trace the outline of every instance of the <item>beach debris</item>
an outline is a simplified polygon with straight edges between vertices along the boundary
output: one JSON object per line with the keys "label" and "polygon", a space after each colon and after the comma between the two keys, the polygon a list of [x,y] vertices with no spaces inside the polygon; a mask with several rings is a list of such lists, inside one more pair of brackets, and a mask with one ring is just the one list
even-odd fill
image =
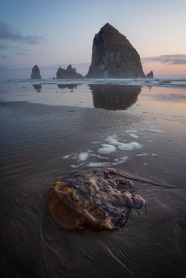
{"label": "beach debris", "polygon": [[74,175],[65,177],[61,180],[56,182],[49,195],[48,202],[48,214],[53,223],[64,231],[77,232],[85,230],[88,230],[96,232],[106,230],[112,231],[121,228],[127,223],[131,210],[134,209],[138,210],[146,207],[145,200],[139,195],[134,193],[133,182],[122,175],[121,171],[111,168],[93,168],[88,170],[82,171]]}

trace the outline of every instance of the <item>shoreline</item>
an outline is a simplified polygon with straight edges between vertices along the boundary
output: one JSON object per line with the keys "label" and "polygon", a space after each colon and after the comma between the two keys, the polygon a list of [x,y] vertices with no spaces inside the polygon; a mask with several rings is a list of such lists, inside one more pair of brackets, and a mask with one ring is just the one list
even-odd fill
{"label": "shoreline", "polygon": [[[183,151],[185,147],[185,132],[183,118],[176,118],[166,113],[169,108],[167,103],[164,104],[164,115],[143,113],[145,105],[145,95],[140,93],[136,103],[126,110],[115,111],[98,108],[88,108],[60,106],[50,106],[25,102],[10,102],[4,105],[0,102],[0,127],[2,131],[0,142],[1,157],[0,166],[1,193],[0,198],[1,270],[5,277],[89,277],[145,277],[157,277],[161,275],[165,277],[171,277],[175,276],[184,277],[186,270],[185,264],[186,252],[185,221],[186,217],[185,172],[185,156]],[[47,215],[47,202],[49,193],[55,182],[70,173],[88,168],[89,163],[109,162],[113,167],[127,172],[134,181],[134,189],[147,201],[147,213],[138,214],[133,210],[126,226],[122,229],[114,232],[92,233],[66,233],[54,226]],[[116,148],[115,152],[108,154],[101,154],[97,151],[102,148],[102,144],[114,144]],[[129,150],[123,150],[118,147],[124,147],[132,142],[137,142],[141,148]],[[157,102],[153,102],[156,110]],[[73,169],[72,165],[79,166]],[[151,184],[144,180],[150,180]]]}

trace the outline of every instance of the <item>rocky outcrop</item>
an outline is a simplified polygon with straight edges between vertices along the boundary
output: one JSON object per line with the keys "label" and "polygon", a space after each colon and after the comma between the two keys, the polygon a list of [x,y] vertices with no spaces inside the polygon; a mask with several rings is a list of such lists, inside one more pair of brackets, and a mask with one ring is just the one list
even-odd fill
{"label": "rocky outcrop", "polygon": [[31,79],[41,79],[40,71],[38,66],[36,65],[35,65],[32,70],[31,77]]}
{"label": "rocky outcrop", "polygon": [[154,78],[154,76],[153,71],[151,71],[145,76],[148,78]]}
{"label": "rocky outcrop", "polygon": [[99,33],[95,35],[93,42],[92,53],[92,59],[90,67],[88,73],[86,77],[89,78],[128,78],[145,77],[139,55],[135,48],[131,44],[125,36],[123,35],[116,29],[108,23],[100,29]]}
{"label": "rocky outcrop", "polygon": [[76,69],[74,67],[73,69],[71,65],[70,65],[66,68],[68,69],[64,69],[60,67],[59,67],[56,74],[56,78],[59,79],[81,79],[84,77],[81,74],[77,73]]}

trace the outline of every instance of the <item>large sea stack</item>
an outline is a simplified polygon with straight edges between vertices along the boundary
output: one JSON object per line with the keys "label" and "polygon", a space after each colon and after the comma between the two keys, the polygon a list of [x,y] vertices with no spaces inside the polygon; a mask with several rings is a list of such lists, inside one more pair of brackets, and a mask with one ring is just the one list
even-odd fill
{"label": "large sea stack", "polygon": [[99,33],[95,35],[93,42],[92,53],[92,59],[90,67],[87,75],[85,76],[88,78],[135,78],[139,77],[143,78],[145,77],[139,55],[135,48],[131,44],[124,35],[123,35],[116,29],[108,23],[100,29]]}
{"label": "large sea stack", "polygon": [[81,74],[77,73],[76,69],[74,67],[73,69],[71,65],[70,65],[66,68],[68,69],[64,69],[60,67],[59,67],[56,74],[56,78],[59,79],[80,79],[84,77]]}
{"label": "large sea stack", "polygon": [[32,70],[31,77],[31,79],[41,79],[40,71],[38,66],[36,65],[35,65]]}

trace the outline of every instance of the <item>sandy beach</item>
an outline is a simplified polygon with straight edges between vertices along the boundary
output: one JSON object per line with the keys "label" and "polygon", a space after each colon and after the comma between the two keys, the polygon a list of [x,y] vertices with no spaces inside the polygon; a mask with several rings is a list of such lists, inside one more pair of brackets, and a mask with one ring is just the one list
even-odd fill
{"label": "sandy beach", "polygon": [[[133,87],[94,85],[79,85],[72,87],[61,87],[54,85],[44,85],[40,88],[17,86],[13,95],[12,89],[8,88],[9,96],[2,93],[0,99],[0,128],[1,132],[0,141],[0,224],[0,255],[1,259],[0,268],[3,277],[186,277],[186,197],[185,170],[186,114],[185,110],[186,100],[186,90],[177,88],[143,87]],[[132,211],[126,227],[116,231],[95,233],[88,232],[74,233],[64,232],[55,226],[48,217],[47,208],[48,195],[54,183],[66,175],[93,167],[110,167],[119,169],[134,182],[134,190],[146,200],[148,213]],[[112,145],[114,140],[116,151],[111,153],[99,153],[104,144]],[[53,92],[53,106],[49,104]],[[112,97],[115,90],[116,95]]]}

